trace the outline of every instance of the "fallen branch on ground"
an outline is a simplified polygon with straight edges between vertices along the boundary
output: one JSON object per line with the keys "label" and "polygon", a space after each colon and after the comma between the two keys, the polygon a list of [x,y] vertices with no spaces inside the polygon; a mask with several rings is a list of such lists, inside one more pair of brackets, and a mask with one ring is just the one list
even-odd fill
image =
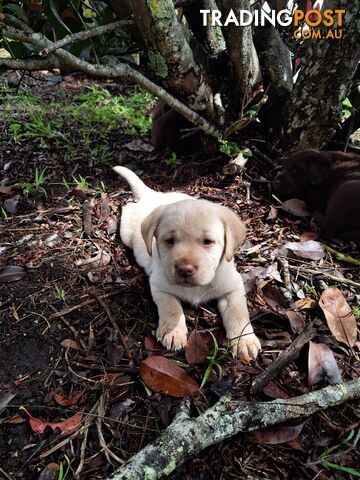
{"label": "fallen branch on ground", "polygon": [[308,324],[304,331],[299,334],[296,338],[270,365],[267,369],[257,376],[250,390],[252,394],[254,394],[262,391],[267,384],[271,381],[288,365],[298,357],[302,347],[306,344],[316,335],[316,331],[314,327],[315,319],[312,322]]}
{"label": "fallen branch on ground", "polygon": [[360,378],[337,385],[331,386],[290,399],[278,399],[274,401],[255,403],[233,399],[227,395],[223,396],[215,405],[196,418],[190,418],[190,400],[186,398],[172,423],[154,443],[147,446],[128,461],[110,476],[108,480],[138,480],[146,478],[157,479],[168,475],[178,466],[204,449],[223,440],[231,437],[241,432],[246,432],[266,427],[290,420],[308,416],[322,409],[341,404],[349,400],[360,398]]}

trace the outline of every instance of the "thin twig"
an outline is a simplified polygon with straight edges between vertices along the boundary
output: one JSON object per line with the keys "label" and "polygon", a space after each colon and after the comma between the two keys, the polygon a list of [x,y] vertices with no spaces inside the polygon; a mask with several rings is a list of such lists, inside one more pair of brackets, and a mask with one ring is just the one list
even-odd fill
{"label": "thin twig", "polygon": [[75,476],[78,476],[81,472],[84,466],[85,462],[85,457],[87,441],[88,436],[89,428],[86,428],[84,431],[84,435],[83,440],[81,444],[80,451],[80,460],[77,468],[75,472]]}
{"label": "thin twig", "polygon": [[108,306],[100,296],[95,295],[95,297],[99,303],[105,311],[115,331],[116,331],[120,338],[127,354],[129,359],[131,359],[132,355],[130,350],[127,344],[126,338],[121,332],[118,326],[116,321],[112,315],[110,310]]}
{"label": "thin twig", "polygon": [[12,477],[0,467],[0,473],[4,475],[7,478],[5,479],[12,480],[13,480],[13,477]]}
{"label": "thin twig", "polygon": [[315,319],[307,325],[307,326],[300,334],[270,365],[266,370],[256,377],[250,390],[252,394],[254,394],[262,391],[267,384],[274,378],[290,363],[297,358],[302,347],[312,339],[316,335],[316,331],[314,327]]}
{"label": "thin twig", "polygon": [[101,446],[107,459],[111,463],[109,457],[113,458],[116,462],[124,465],[125,461],[121,459],[114,453],[110,450],[106,443],[102,430],[102,419],[105,413],[105,392],[103,392],[99,400],[98,409],[97,408],[98,416],[96,422],[99,440]]}
{"label": "thin twig", "polygon": [[316,270],[304,268],[300,266],[298,267],[293,266],[289,265],[289,269],[297,272],[300,276],[305,276],[301,274],[315,275],[324,277],[326,279],[340,283],[345,284],[359,288],[360,288],[360,283],[347,279],[342,278],[335,275],[330,274]]}
{"label": "thin twig", "polygon": [[[95,297],[87,300],[79,304],[69,307],[67,307],[59,312],[50,315],[49,319],[51,319],[64,316],[69,314],[97,301],[99,301]],[[111,291],[103,295],[99,295],[98,298],[108,298],[116,295],[120,293],[121,293],[129,287],[124,286],[124,287]]]}

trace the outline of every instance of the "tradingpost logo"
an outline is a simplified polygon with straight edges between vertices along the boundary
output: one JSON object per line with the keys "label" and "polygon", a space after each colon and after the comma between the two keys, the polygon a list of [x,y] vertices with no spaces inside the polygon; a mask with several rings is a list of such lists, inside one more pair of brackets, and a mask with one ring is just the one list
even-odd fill
{"label": "tradingpost logo", "polygon": [[[232,25],[243,27],[251,25],[258,26],[264,26],[268,23],[274,26],[279,25],[285,27],[292,25],[294,26],[294,38],[337,39],[341,39],[343,35],[343,22],[345,13],[345,9],[326,9],[322,12],[316,8],[309,9],[305,11],[298,9],[292,11],[285,9],[279,11],[267,9],[267,11],[263,9],[249,10],[240,10],[235,12],[232,8],[225,17],[220,10],[201,9],[202,20],[203,26],[225,27]],[[331,29],[336,23],[336,29]]]}

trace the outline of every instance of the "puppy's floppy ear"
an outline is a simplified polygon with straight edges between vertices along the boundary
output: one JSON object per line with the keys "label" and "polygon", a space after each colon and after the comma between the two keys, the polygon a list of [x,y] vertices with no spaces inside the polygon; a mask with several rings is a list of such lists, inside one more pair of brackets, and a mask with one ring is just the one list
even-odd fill
{"label": "puppy's floppy ear", "polygon": [[228,208],[222,206],[221,217],[224,226],[225,242],[224,251],[225,259],[230,262],[240,245],[244,242],[246,233],[246,228],[244,224],[236,214]]}
{"label": "puppy's floppy ear", "polygon": [[143,239],[145,243],[148,254],[152,257],[152,248],[153,238],[155,234],[157,228],[160,222],[164,210],[164,206],[160,206],[151,212],[143,221],[141,225],[141,231]]}
{"label": "puppy's floppy ear", "polygon": [[329,176],[331,169],[330,165],[328,162],[324,162],[317,160],[315,160],[310,163],[310,180],[312,185],[317,186],[321,185],[325,179]]}

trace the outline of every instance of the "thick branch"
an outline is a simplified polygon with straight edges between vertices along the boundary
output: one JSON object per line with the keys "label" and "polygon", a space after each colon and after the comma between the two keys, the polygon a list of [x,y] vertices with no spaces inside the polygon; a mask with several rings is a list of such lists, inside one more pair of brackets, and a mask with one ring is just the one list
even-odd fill
{"label": "thick branch", "polygon": [[43,53],[47,55],[52,52],[69,44],[75,43],[91,38],[109,33],[130,25],[134,24],[134,20],[123,20],[116,22],[107,24],[102,26],[91,28],[87,30],[78,32],[78,33],[68,35],[53,44],[51,48],[48,49]]}
{"label": "thick branch", "polygon": [[[207,134],[219,139],[221,134],[216,127],[160,87],[127,64],[119,64],[112,67],[100,65],[93,65],[86,61],[78,58],[63,49],[59,48],[52,53],[59,61],[62,66],[67,66],[74,70],[83,72],[91,76],[113,78],[125,78],[134,82],[140,85],[145,89],[162,100],[192,123],[200,128]],[[10,38],[31,43],[43,49],[51,49],[55,44],[39,33],[26,33],[0,23],[1,31]],[[0,58],[0,67],[12,68],[9,59]],[[32,59],[23,60],[23,69],[28,70],[31,65]],[[16,64],[21,69],[19,63]]]}
{"label": "thick branch", "polygon": [[110,476],[110,480],[138,480],[146,478],[156,479],[170,474],[175,468],[207,447],[241,432],[246,432],[280,423],[289,420],[308,416],[322,409],[337,405],[349,400],[360,398],[360,377],[349,382],[325,388],[290,399],[280,399],[270,402],[252,403],[233,399],[229,396],[224,396],[212,407],[196,418],[191,418],[188,409],[188,403],[183,406],[179,414],[156,442],[147,446],[122,466]]}
{"label": "thick branch", "polygon": [[20,59],[4,58],[0,58],[0,66],[9,70],[18,70],[35,71],[46,70],[59,69],[61,65],[57,59],[53,57],[50,57],[45,59]]}

